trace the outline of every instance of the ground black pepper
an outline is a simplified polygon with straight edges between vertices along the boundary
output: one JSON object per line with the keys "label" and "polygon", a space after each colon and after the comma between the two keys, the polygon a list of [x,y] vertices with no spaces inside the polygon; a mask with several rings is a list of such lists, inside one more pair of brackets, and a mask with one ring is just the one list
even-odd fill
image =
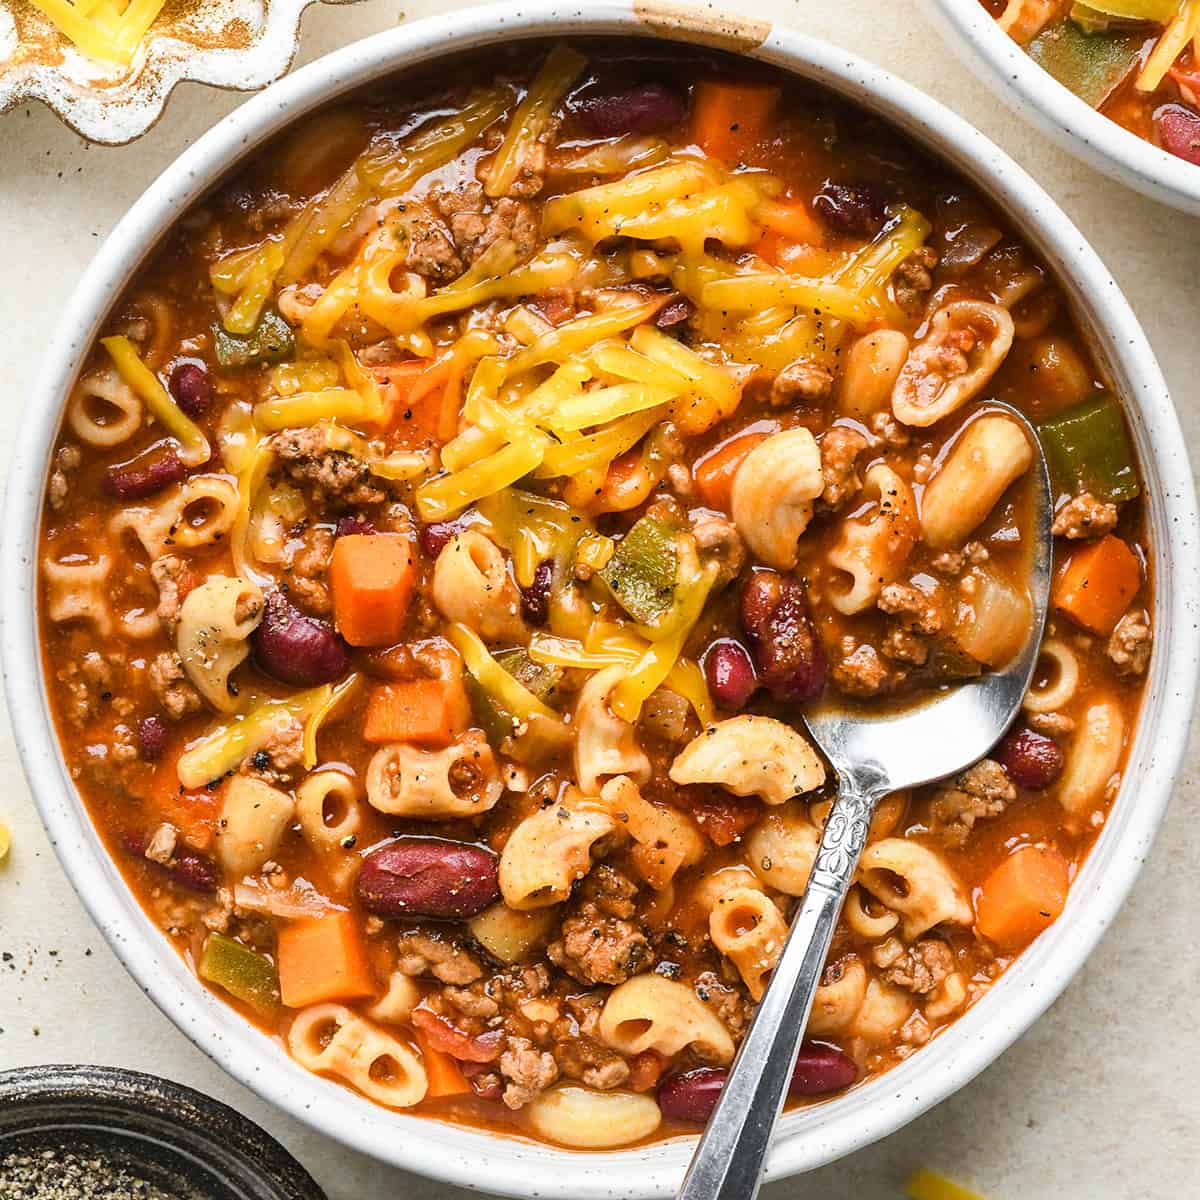
{"label": "ground black pepper", "polygon": [[131,1173],[127,1167],[98,1152],[90,1150],[83,1155],[66,1149],[13,1150],[0,1157],[0,1200],[181,1200],[178,1194],[164,1191],[154,1184]]}

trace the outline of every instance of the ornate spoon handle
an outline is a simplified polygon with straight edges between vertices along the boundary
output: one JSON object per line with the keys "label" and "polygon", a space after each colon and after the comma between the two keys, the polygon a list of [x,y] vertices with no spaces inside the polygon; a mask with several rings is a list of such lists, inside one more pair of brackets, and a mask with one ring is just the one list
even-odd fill
{"label": "ornate spoon handle", "polygon": [[861,780],[851,771],[842,771],[839,794],[825,825],[811,877],[781,956],[677,1195],[679,1200],[749,1200],[757,1194],[770,1139],[790,1083],[804,1031],[842,905],[857,867],[877,800],[887,790],[876,777]]}

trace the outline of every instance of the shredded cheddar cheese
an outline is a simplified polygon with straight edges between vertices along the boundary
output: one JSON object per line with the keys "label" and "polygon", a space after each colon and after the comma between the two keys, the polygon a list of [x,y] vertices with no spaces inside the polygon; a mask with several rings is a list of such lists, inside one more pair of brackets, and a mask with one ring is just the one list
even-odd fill
{"label": "shredded cheddar cheese", "polygon": [[33,4],[81,51],[90,57],[127,65],[131,63],[138,47],[165,4],[165,0],[32,0]]}

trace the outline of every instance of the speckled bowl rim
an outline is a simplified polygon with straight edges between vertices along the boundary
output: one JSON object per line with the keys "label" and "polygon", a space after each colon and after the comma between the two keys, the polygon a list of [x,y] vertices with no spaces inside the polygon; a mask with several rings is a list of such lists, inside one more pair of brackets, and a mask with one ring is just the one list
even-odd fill
{"label": "speckled bowl rim", "polygon": [[111,1133],[121,1137],[127,1151],[135,1157],[138,1140],[165,1146],[177,1156],[176,1168],[184,1178],[200,1169],[222,1181],[243,1200],[327,1200],[323,1191],[290,1153],[259,1125],[229,1106],[173,1080],[122,1068],[76,1064],[46,1064],[0,1071],[0,1151],[9,1139],[53,1135],[65,1144],[72,1130],[86,1130],[93,1135]]}
{"label": "speckled bowl rim", "polygon": [[1118,125],[1089,106],[1030,58],[1000,27],[978,0],[924,0],[925,8],[959,58],[1019,116],[1032,121],[1069,152],[1111,178],[1161,202],[1195,215],[1200,215],[1200,167],[1189,164]]}
{"label": "speckled bowl rim", "polygon": [[1110,923],[1143,863],[1164,812],[1184,749],[1200,659],[1197,511],[1186,445],[1153,353],[1125,299],[1092,248],[1038,184],[983,135],[919,91],[845,51],[783,27],[689,9],[604,0],[568,8],[544,1],[455,11],[391,30],[336,51],[253,98],[186,151],[144,194],[106,242],[72,296],[31,395],[10,475],[4,516],[3,649],[6,688],[18,747],[47,829],[69,876],[116,953],[151,998],[194,1042],[232,1075],[293,1116],[378,1160],[463,1186],[514,1196],[589,1199],[672,1195],[694,1144],[689,1137],[622,1151],[577,1153],[385,1111],[290,1062],[279,1046],[202,988],[139,907],[109,859],[69,781],[47,710],[36,637],[35,555],[43,484],[63,402],[105,313],[170,222],[223,175],[231,163],[312,107],[399,69],[505,38],[599,34],[653,35],[734,49],[833,89],[884,117],[973,180],[999,202],[1056,271],[1118,389],[1131,403],[1131,426],[1146,469],[1152,534],[1159,638],[1151,664],[1148,695],[1121,798],[1071,892],[1065,912],[980,1002],[938,1038],[891,1072],[824,1104],[783,1117],[767,1168],[771,1179],[813,1169],[898,1129],[956,1090],[996,1058],[1059,995]]}

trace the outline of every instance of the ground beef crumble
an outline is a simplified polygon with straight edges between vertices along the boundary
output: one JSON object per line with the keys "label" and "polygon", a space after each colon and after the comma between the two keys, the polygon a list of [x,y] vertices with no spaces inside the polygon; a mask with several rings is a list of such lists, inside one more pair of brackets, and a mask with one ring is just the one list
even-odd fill
{"label": "ground beef crumble", "polygon": [[187,679],[180,654],[173,650],[159,653],[151,662],[149,668],[149,683],[168,719],[177,721],[198,711],[204,706],[199,693]]}
{"label": "ground beef crumble", "polygon": [[1056,513],[1052,527],[1052,534],[1074,540],[1098,538],[1110,532],[1117,524],[1118,510],[1115,504],[1099,501],[1091,493],[1085,492],[1068,501]]}
{"label": "ground beef crumble", "polygon": [[921,310],[933,285],[933,272],[937,265],[939,256],[932,246],[921,246],[898,266],[892,278],[893,296],[898,306],[908,315],[914,315]]}
{"label": "ground beef crumble", "polygon": [[775,377],[770,387],[769,401],[772,406],[779,407],[790,406],[800,402],[812,405],[822,402],[831,395],[834,379],[833,372],[812,358],[801,357],[786,365]]}
{"label": "ground beef crumble", "polygon": [[875,949],[873,956],[876,965],[884,969],[884,978],[889,982],[917,994],[926,994],[936,989],[955,969],[955,960],[952,949],[939,938],[925,938],[906,948],[895,938],[890,938]]}
{"label": "ground beef crumble", "polygon": [[721,515],[708,509],[699,508],[688,511],[688,521],[699,551],[718,565],[718,575],[714,587],[718,588],[732,581],[741,571],[746,559],[746,546],[734,523]]}
{"label": "ground beef crumble", "polygon": [[1017,797],[1016,789],[999,763],[990,759],[983,759],[957,777],[951,786],[939,789],[930,804],[931,830],[949,847],[961,847],[978,819],[999,816]]}
{"label": "ground beef crumble", "polygon": [[858,697],[868,697],[885,693],[899,684],[904,679],[904,672],[886,663],[875,647],[868,643],[857,644],[851,636],[843,640],[841,660],[834,664],[830,673],[833,684],[845,694]]}
{"label": "ground beef crumble", "polygon": [[417,930],[401,933],[397,940],[397,968],[408,975],[429,975],[445,983],[460,986],[471,984],[483,978],[484,972],[479,960],[468,951],[454,943]]}
{"label": "ground beef crumble", "polygon": [[429,196],[430,202],[448,224],[456,249],[467,264],[471,263],[493,244],[502,239],[512,241],[519,260],[527,259],[536,249],[539,236],[539,223],[536,211],[527,201],[505,197],[494,202],[487,201],[480,183],[472,183],[453,191],[434,189]]}
{"label": "ground beef crumble", "polygon": [[1127,612],[1120,618],[1106,645],[1106,654],[1113,664],[1117,674],[1123,676],[1136,676],[1144,674],[1147,668],[1152,650],[1153,634],[1148,614],[1143,610]]}
{"label": "ground beef crumble", "polygon": [[324,526],[312,526],[301,531],[299,537],[289,540],[284,562],[290,573],[288,581],[288,595],[291,600],[312,615],[320,617],[327,616],[332,610],[332,600],[328,583],[325,578],[333,551],[334,537],[332,530]]}
{"label": "ground beef crumble", "polygon": [[317,507],[356,508],[380,503],[386,499],[386,493],[375,483],[367,465],[347,452],[327,449],[325,432],[316,427],[282,431],[272,440],[272,446],[286,476],[293,482],[309,491]]}
{"label": "ground beef crumble", "polygon": [[630,919],[635,913],[636,884],[607,864],[600,864],[585,880],[561,925],[561,936],[547,947],[547,956],[561,969],[582,983],[617,985],[653,966],[653,953],[645,935]]}
{"label": "ground beef crumble", "polygon": [[510,1038],[499,1060],[500,1073],[505,1084],[502,1098],[505,1105],[511,1109],[523,1108],[558,1079],[559,1073],[558,1063],[550,1052],[537,1049],[527,1038]]}
{"label": "ground beef crumble", "polygon": [[820,440],[821,467],[824,486],[820,499],[830,508],[836,510],[844,506],[861,490],[862,482],[857,472],[856,466],[858,457],[868,446],[867,438],[857,431],[843,426],[834,426]]}

